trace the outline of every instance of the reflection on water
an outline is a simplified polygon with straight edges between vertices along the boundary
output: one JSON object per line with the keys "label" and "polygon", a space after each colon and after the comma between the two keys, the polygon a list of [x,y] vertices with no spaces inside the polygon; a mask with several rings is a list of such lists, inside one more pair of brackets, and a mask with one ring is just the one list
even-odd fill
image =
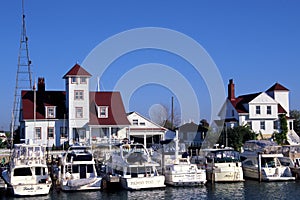
{"label": "reflection on water", "polygon": [[246,180],[248,181],[237,183],[224,183],[208,184],[204,186],[192,187],[167,187],[164,189],[147,190],[135,191],[128,191],[124,190],[118,191],[101,191],[79,192],[61,192],[51,191],[50,195],[44,196],[27,198],[16,198],[8,196],[4,191],[0,191],[0,199],[9,200],[7,199],[16,200],[24,200],[22,199],[31,200],[39,199],[46,200],[50,199],[57,200],[55,199],[70,200],[82,200],[89,199],[96,200],[100,199],[109,200],[144,200],[149,199],[154,200],[159,199],[172,200],[193,199],[191,200],[204,199],[202,200],[211,199],[221,199],[225,200],[244,199],[252,199],[277,200],[287,199],[291,200],[300,198],[300,181],[284,182],[265,182],[261,183],[254,181]]}

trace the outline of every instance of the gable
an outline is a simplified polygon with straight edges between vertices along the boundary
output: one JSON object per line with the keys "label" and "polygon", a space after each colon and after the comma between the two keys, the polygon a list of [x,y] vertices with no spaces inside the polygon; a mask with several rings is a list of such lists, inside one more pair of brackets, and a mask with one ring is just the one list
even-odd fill
{"label": "gable", "polygon": [[251,104],[277,104],[277,102],[272,98],[264,92],[263,92],[260,94],[248,103]]}
{"label": "gable", "polygon": [[132,113],[128,113],[127,116],[128,119],[131,124],[131,129],[134,128],[154,129],[164,130],[168,130],[167,129],[159,125],[147,118],[136,112],[130,112]]}

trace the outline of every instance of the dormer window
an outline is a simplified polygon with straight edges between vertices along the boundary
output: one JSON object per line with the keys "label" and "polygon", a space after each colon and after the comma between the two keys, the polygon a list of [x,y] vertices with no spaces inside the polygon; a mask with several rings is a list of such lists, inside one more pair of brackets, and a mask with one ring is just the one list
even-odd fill
{"label": "dormer window", "polygon": [[46,118],[55,118],[56,116],[56,107],[54,106],[46,106]]}
{"label": "dormer window", "polygon": [[77,83],[77,77],[71,77],[71,83],[73,84]]}
{"label": "dormer window", "polygon": [[97,106],[98,112],[98,118],[108,118],[108,106]]}

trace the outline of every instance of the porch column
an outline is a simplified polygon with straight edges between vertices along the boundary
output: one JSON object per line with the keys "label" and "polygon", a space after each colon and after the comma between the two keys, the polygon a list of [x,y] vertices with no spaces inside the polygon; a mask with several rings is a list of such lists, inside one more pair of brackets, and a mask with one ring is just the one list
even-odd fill
{"label": "porch column", "polygon": [[89,127],[89,136],[90,134],[89,141],[89,145],[92,145],[92,129],[93,128]]}
{"label": "porch column", "polygon": [[146,133],[144,133],[144,145],[146,148]]}

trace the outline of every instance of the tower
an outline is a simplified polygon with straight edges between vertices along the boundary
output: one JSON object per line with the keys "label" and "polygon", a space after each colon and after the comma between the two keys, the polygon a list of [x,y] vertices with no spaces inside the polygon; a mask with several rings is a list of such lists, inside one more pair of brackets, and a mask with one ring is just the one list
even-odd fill
{"label": "tower", "polygon": [[24,0],[22,0],[22,22],[21,33],[19,50],[18,57],[18,63],[16,77],[16,82],[14,96],[14,101],[12,110],[11,123],[11,134],[13,135],[14,131],[18,128],[19,124],[20,113],[21,91],[24,90],[32,90],[32,83],[31,70],[30,68],[31,64],[31,60],[29,59],[28,42],[28,38],[26,32],[25,20],[24,7]]}

